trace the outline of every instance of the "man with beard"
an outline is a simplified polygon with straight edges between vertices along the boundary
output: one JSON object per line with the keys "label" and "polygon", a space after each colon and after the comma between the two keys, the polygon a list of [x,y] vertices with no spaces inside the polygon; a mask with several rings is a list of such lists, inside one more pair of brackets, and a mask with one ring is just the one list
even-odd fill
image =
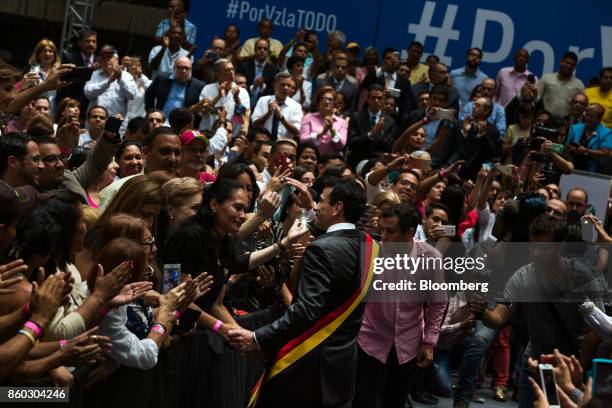
{"label": "man with beard", "polygon": [[208,154],[209,142],[205,135],[201,132],[197,130],[187,130],[181,133],[181,143],[183,147],[182,154],[182,158],[178,170],[178,174],[182,177],[192,177],[201,181],[207,181],[203,171]]}
{"label": "man with beard", "polygon": [[470,100],[471,93],[473,89],[489,76],[480,71],[479,67],[482,57],[482,50],[478,48],[472,48],[467,51],[466,66],[451,71],[450,75],[453,85],[459,93],[460,101],[460,108],[463,108]]}
{"label": "man with beard", "polygon": [[[378,252],[377,246],[371,239],[355,229],[355,225],[365,209],[366,201],[361,187],[354,181],[339,181],[333,178],[326,178],[320,202],[315,207],[316,214],[315,225],[326,232],[310,243],[304,254],[300,267],[300,277],[293,301],[280,319],[253,332],[243,329],[231,330],[229,334],[232,345],[242,351],[261,350],[270,357],[268,368],[254,390],[249,407],[259,406],[332,407],[349,407],[353,398],[357,361],[356,341],[360,329],[365,303],[361,302],[372,280],[373,260]],[[366,243],[366,252],[360,247]]]}
{"label": "man with beard", "polygon": [[[142,173],[146,174],[157,171],[162,171],[166,173],[172,178],[177,175],[177,169],[181,160],[182,152],[182,148],[180,136],[175,130],[170,127],[163,126],[154,130],[145,137],[143,144],[143,152],[145,163]],[[133,176],[125,177],[112,183],[101,191],[100,196],[100,208],[103,212],[122,185]]]}
{"label": "man with beard", "polygon": [[0,137],[0,179],[13,188],[25,185],[37,186],[39,184],[40,172],[43,167],[37,143],[28,136],[20,133],[9,133]]}

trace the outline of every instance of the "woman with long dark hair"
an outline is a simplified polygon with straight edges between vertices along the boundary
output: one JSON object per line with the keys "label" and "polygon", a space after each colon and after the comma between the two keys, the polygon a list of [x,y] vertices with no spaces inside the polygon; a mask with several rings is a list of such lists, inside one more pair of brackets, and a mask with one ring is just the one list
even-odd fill
{"label": "woman with long dark hair", "polygon": [[306,227],[297,222],[291,228],[286,238],[262,250],[242,254],[238,253],[232,234],[236,234],[246,220],[246,214],[251,203],[247,193],[240,182],[220,177],[209,188],[204,195],[205,199],[197,215],[178,229],[175,233],[168,238],[163,259],[163,264],[180,264],[182,277],[192,276],[196,277],[205,271],[212,275],[214,281],[211,292],[196,303],[204,310],[199,320],[200,325],[218,333],[226,339],[230,329],[237,327],[236,320],[224,303],[224,297],[227,290],[226,283],[231,275],[245,273],[280,254],[307,231]]}

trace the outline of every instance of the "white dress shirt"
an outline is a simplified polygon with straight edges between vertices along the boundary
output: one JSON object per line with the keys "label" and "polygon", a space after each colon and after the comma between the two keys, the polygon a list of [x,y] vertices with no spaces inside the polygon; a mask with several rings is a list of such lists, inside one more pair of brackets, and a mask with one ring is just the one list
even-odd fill
{"label": "white dress shirt", "polygon": [[[302,83],[302,89],[304,96],[304,101],[303,105],[305,109],[306,109],[310,108],[311,104],[312,83],[311,82],[307,80],[303,80]],[[300,103],[301,96],[299,91],[295,91],[297,92],[292,96],[292,99],[299,103]]]}
{"label": "white dress shirt", "polygon": [[356,224],[343,222],[344,223],[338,223],[331,226],[327,229],[326,233],[328,233],[340,230],[352,230],[357,229],[355,225]]}
{"label": "white dress shirt", "polygon": [[127,113],[127,102],[135,98],[136,92],[136,86],[133,76],[126,71],[123,71],[119,79],[112,81],[101,68],[93,72],[91,79],[84,85],[84,94],[90,101],[89,106],[99,105],[107,109],[109,116],[112,116],[118,113],[125,117]]}
{"label": "white dress shirt", "polygon": [[145,104],[144,96],[147,89],[153,81],[146,76],[143,73],[139,79],[135,79],[135,88],[136,92],[134,98],[128,102],[127,121],[135,117],[143,117],[146,115]]}
{"label": "white dress shirt", "polygon": [[[227,112],[227,120],[231,120],[234,115],[235,103],[232,91],[230,91],[216,103],[215,107],[224,107]],[[205,98],[212,101],[216,98],[219,93],[219,82],[206,85],[202,90],[199,99],[201,100]],[[202,115],[202,119],[200,123],[200,130],[210,129],[218,118],[216,114],[209,115]],[[250,100],[248,92],[246,89],[240,87],[239,94],[239,99],[242,105],[248,110],[250,106]],[[237,130],[241,126],[234,126],[234,134],[237,134]],[[232,87],[236,87],[236,84],[232,84]]]}
{"label": "white dress shirt", "polygon": [[152,339],[146,338],[141,340],[126,327],[127,319],[127,306],[122,306],[115,309],[111,309],[109,312],[99,324],[99,335],[105,336],[109,337],[112,347],[110,354],[111,358],[120,364],[130,367],[142,369],[149,369],[154,367],[157,363],[159,350],[157,345]]}
{"label": "white dress shirt", "polygon": [[[299,131],[303,115],[303,112],[300,104],[292,99],[287,97],[279,106],[281,110],[281,113],[285,120],[293,126]],[[253,122],[266,115],[269,110],[269,104],[273,99],[278,101],[275,95],[269,95],[267,96],[262,96],[258,101],[256,105],[251,118]],[[278,139],[296,139],[300,134],[292,134],[287,130],[282,121],[279,121],[278,128]],[[272,129],[274,114],[271,114],[263,125],[267,130],[272,131]]]}

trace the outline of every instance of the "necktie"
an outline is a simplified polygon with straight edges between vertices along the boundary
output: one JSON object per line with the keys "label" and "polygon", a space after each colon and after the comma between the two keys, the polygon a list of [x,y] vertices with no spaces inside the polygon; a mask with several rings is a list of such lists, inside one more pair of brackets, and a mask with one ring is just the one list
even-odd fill
{"label": "necktie", "polygon": [[[274,139],[278,139],[278,132],[280,120],[277,115],[274,114],[273,116],[271,133]],[[284,103],[279,103],[278,105],[281,110],[284,105]]]}
{"label": "necktie", "polygon": [[[255,79],[263,76],[263,64],[256,64]],[[257,87],[253,89],[253,102],[255,103],[259,97],[261,91],[261,87]]]}
{"label": "necktie", "polygon": [[371,115],[370,120],[371,118],[370,123],[370,128],[372,128],[376,125],[377,121],[377,119],[376,115]]}

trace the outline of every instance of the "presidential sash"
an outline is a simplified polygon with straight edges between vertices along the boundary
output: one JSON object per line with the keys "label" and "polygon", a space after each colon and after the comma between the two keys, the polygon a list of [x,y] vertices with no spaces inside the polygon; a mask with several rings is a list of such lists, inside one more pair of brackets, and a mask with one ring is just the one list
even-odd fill
{"label": "presidential sash", "polygon": [[260,390],[264,382],[273,378],[294,364],[319,345],[337,330],[340,326],[351,314],[360,303],[367,293],[374,275],[374,262],[378,254],[379,245],[366,233],[366,248],[365,253],[361,260],[360,264],[364,272],[360,285],[351,297],[336,309],[323,316],[313,324],[314,325],[297,337],[287,342],[278,352],[271,365],[261,376],[253,389],[249,403],[247,408],[254,408],[257,402]]}

